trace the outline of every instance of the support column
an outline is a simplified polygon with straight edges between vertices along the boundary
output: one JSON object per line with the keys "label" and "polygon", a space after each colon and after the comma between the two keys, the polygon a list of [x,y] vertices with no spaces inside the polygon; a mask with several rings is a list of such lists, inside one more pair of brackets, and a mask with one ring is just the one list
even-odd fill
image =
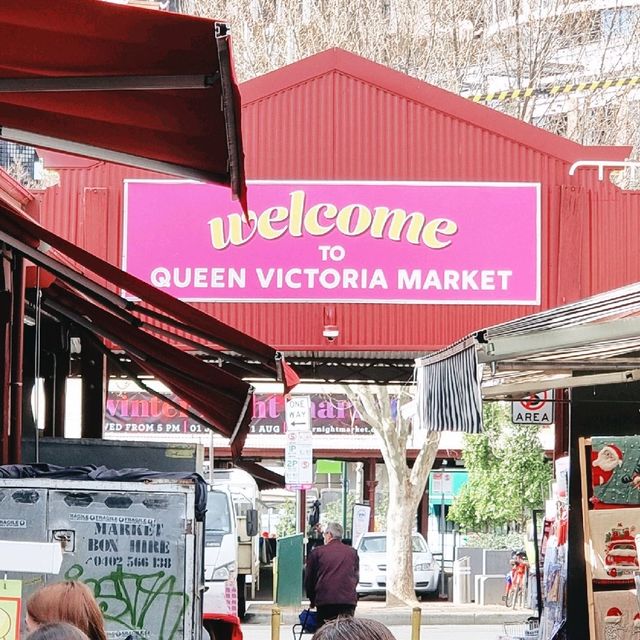
{"label": "support column", "polygon": [[10,448],[9,455],[11,463],[20,464],[22,460],[22,411],[23,389],[23,360],[24,338],[25,278],[25,267],[23,257],[14,253],[12,268],[12,286],[11,321],[11,362],[10,385]]}
{"label": "support column", "polygon": [[306,490],[302,489],[298,491],[298,503],[297,526],[297,533],[301,533],[306,536]]}
{"label": "support column", "polygon": [[555,412],[554,421],[555,425],[554,442],[553,461],[568,454],[569,446],[569,401],[568,403],[569,390],[565,389],[558,389],[555,393],[556,402],[554,404]]}
{"label": "support column", "polygon": [[46,409],[45,430],[43,435],[53,437],[64,437],[65,407],[66,382],[69,371],[69,358],[67,353],[58,351],[48,354],[51,361],[47,376],[44,383],[45,389],[45,405]]}
{"label": "support column", "polygon": [[106,356],[94,346],[92,340],[88,339],[86,335],[82,333],[81,340],[81,365],[82,387],[82,424],[81,437],[102,439],[102,428],[103,424],[107,382],[106,375]]}
{"label": "support column", "polygon": [[0,391],[1,417],[0,415],[1,450],[0,455],[2,464],[9,464],[9,458],[10,412],[10,377],[11,345],[10,319],[11,299],[10,291],[7,290],[0,292],[0,343],[4,352],[0,360],[0,382],[1,386]]}
{"label": "support column", "polygon": [[375,490],[378,483],[376,479],[376,458],[370,458],[365,463],[365,473],[366,479],[365,483],[366,487],[366,494],[370,510],[369,531],[375,531]]}

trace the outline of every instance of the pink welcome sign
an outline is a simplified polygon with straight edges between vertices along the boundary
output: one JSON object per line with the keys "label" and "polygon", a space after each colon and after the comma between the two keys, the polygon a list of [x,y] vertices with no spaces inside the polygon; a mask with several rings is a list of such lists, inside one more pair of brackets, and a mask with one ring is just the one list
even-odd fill
{"label": "pink welcome sign", "polygon": [[125,182],[125,235],[123,245],[123,269],[179,298],[191,301],[353,301],[452,304],[540,304],[540,207],[539,184],[526,183],[310,182],[249,182],[249,224],[225,187],[185,181],[131,181]]}

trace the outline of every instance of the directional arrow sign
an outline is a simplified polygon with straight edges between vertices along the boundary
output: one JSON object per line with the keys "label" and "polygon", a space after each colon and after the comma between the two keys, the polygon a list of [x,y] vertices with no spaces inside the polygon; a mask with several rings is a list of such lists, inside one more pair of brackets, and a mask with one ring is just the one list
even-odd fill
{"label": "directional arrow sign", "polygon": [[310,396],[291,396],[285,400],[285,420],[288,432],[311,431],[311,405]]}

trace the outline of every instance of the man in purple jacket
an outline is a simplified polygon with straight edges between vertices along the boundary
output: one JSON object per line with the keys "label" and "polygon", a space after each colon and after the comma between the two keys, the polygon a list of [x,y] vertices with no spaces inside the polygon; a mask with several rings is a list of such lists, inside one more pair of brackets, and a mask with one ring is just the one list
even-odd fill
{"label": "man in purple jacket", "polygon": [[328,523],[323,533],[324,545],[315,548],[309,555],[307,560],[305,578],[305,587],[312,608],[317,607],[318,628],[327,620],[331,620],[341,615],[353,616],[357,603],[356,587],[359,579],[359,558],[355,549],[342,543],[343,527],[337,523]]}

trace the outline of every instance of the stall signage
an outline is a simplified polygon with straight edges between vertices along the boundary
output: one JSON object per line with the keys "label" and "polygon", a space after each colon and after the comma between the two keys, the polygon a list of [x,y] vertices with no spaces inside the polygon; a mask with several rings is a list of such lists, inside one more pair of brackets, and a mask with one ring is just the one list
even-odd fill
{"label": "stall signage", "polygon": [[[159,397],[129,385],[121,387],[119,383],[110,385],[104,416],[104,433],[142,436],[151,435],[175,436],[208,434],[209,430],[182,410]],[[294,397],[308,398],[301,403],[308,408],[308,413],[302,413],[310,423],[310,429],[314,436],[371,436],[374,430],[361,416],[345,394],[332,394],[325,393]],[[285,401],[281,394],[258,394],[253,395],[253,418],[250,424],[249,434],[264,436],[281,436],[287,431]],[[173,394],[167,393],[167,398],[177,403],[182,402]],[[294,422],[299,421],[291,412],[290,417]]]}
{"label": "stall signage", "polygon": [[248,220],[225,186],[181,181],[130,181],[125,182],[125,230],[122,262],[124,270],[186,301],[276,301],[401,302],[447,304],[540,304],[540,185],[536,183],[358,182],[250,182]]}
{"label": "stall signage", "polygon": [[530,424],[549,425],[553,423],[553,391],[543,391],[531,394],[520,400],[512,402],[512,422],[515,424]]}
{"label": "stall signage", "polygon": [[442,472],[432,472],[431,477],[432,482],[431,487],[433,494],[436,495],[443,494],[449,496],[453,495],[453,477],[452,473]]}

